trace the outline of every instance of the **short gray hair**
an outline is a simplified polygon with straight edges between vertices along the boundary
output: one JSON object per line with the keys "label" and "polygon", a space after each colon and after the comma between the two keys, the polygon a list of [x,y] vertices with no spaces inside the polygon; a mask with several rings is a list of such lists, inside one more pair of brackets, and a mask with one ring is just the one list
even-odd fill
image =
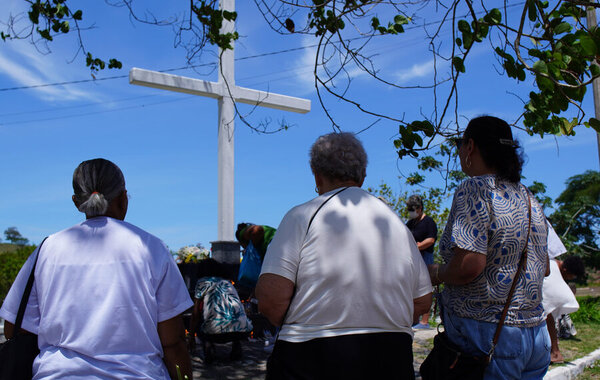
{"label": "short gray hair", "polygon": [[125,182],[123,174],[119,167],[110,161],[100,158],[81,162],[74,172],[73,179],[74,198],[78,205],[79,211],[85,213],[87,218],[105,214],[111,201],[125,190]]}
{"label": "short gray hair", "polygon": [[324,135],[318,138],[311,148],[310,153],[310,165],[313,173],[322,175],[330,179],[343,180],[352,180],[358,182],[362,182],[366,176],[367,155],[361,142],[357,139],[353,133],[343,132],[341,133],[332,133]]}

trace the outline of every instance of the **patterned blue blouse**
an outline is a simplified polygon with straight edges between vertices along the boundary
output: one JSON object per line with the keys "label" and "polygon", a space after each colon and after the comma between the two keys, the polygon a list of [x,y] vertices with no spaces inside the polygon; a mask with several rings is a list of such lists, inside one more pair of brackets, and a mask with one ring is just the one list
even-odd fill
{"label": "patterned blue blouse", "polygon": [[238,332],[250,332],[253,328],[252,324],[245,314],[243,306],[236,291],[231,282],[221,278],[215,277],[204,277],[198,280],[195,291],[195,298],[202,299],[204,304],[203,309],[204,320],[201,327],[202,332],[206,334],[218,334]]}
{"label": "patterned blue blouse", "polygon": [[[465,180],[456,190],[448,220],[440,242],[440,252],[444,261],[448,263],[454,255],[454,247],[486,255],[486,266],[482,273],[469,284],[458,286],[445,285],[442,295],[442,302],[446,310],[459,316],[494,323],[498,322],[519,263],[520,256],[525,247],[528,224],[528,191],[523,185],[497,180],[494,175],[484,175]],[[530,194],[532,214],[526,269],[520,275],[505,323],[521,327],[535,326],[543,321],[542,286],[546,267],[547,247],[547,228],[543,211],[534,197]]]}

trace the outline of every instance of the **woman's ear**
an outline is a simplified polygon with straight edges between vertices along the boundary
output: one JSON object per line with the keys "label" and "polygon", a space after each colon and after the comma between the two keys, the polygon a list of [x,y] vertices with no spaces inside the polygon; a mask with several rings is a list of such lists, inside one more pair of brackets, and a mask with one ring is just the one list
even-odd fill
{"label": "woman's ear", "polygon": [[72,198],[72,200],[76,208],[79,209],[79,205],[76,199],[75,195],[73,195]]}

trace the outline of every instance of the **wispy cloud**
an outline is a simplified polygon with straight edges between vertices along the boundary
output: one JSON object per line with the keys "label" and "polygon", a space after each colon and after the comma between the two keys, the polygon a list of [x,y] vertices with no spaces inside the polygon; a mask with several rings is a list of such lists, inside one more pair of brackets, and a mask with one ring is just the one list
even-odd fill
{"label": "wispy cloud", "polygon": [[417,63],[408,69],[402,70],[397,73],[397,79],[400,83],[404,83],[415,79],[424,77],[428,76],[432,74],[434,70],[434,60],[432,59],[422,63]]}
{"label": "wispy cloud", "polygon": [[[16,86],[34,86],[49,83],[56,83],[69,81],[70,77],[67,75],[67,71],[72,70],[68,65],[63,62],[56,64],[53,60],[54,56],[50,55],[44,55],[39,52],[32,46],[24,41],[11,41],[0,53],[0,74],[4,75],[15,83]],[[51,102],[57,99],[66,100],[92,100],[101,102],[98,94],[80,90],[73,86],[56,86],[31,88],[31,90],[43,100]]]}

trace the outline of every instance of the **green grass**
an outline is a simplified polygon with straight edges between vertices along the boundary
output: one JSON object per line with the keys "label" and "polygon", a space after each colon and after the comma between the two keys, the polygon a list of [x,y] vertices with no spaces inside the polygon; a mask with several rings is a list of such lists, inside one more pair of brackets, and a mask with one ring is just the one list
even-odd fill
{"label": "green grass", "polygon": [[600,297],[586,296],[576,298],[580,306],[579,310],[571,315],[571,319],[572,319],[574,323],[594,323],[600,325]]}
{"label": "green grass", "polygon": [[600,378],[600,361],[596,361],[593,365],[585,369],[581,375],[577,377],[577,380],[599,380]]}
{"label": "green grass", "polygon": [[[576,313],[570,314],[578,334],[572,338],[559,340],[559,348],[566,362],[574,361],[576,359],[581,358],[594,351],[600,347],[600,334],[597,333],[600,328],[600,297],[594,297],[586,296],[582,297],[576,297],[580,305],[580,308]],[[596,368],[590,370],[589,376],[597,376],[595,377],[578,377],[578,379],[600,379],[600,369]],[[565,365],[563,364],[552,364],[549,369]]]}

